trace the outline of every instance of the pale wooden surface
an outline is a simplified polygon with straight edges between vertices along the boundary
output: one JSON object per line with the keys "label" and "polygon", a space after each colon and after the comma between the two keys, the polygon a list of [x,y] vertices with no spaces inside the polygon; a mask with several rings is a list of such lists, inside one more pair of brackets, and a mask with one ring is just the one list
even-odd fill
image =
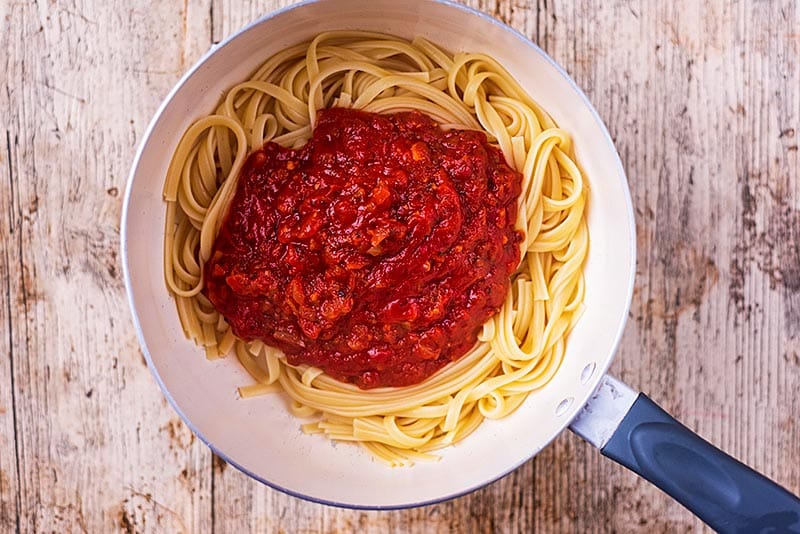
{"label": "pale wooden surface", "polygon": [[[0,1],[0,436],[0,531],[245,532],[251,530],[298,532],[589,532],[645,532],[702,530],[702,524],[674,502],[568,433],[512,475],[467,497],[439,505],[398,512],[352,512],[304,502],[259,485],[218,460],[190,433],[164,399],[144,363],[129,316],[118,257],[121,196],[135,149],[156,107],[176,80],[210,46],[256,17],[288,2],[215,0],[128,3],[91,0],[20,2]],[[798,178],[798,138],[800,126],[800,9],[795,1],[557,1],[490,0],[468,2],[523,31],[565,67],[593,101],[613,135],[630,179],[639,234],[638,277],[630,320],[613,372],[650,395],[703,436],[800,494],[800,182]]]}

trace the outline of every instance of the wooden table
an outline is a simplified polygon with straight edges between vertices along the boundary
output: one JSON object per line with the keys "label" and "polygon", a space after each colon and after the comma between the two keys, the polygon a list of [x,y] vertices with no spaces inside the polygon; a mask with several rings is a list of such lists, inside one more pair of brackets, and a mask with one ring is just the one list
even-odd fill
{"label": "wooden table", "polygon": [[[285,1],[214,0],[128,3],[78,0],[71,2],[4,2],[0,4],[0,426],[0,531],[244,532],[249,531],[324,532],[645,532],[702,530],[702,524],[669,498],[567,432],[509,477],[468,496],[439,505],[397,512],[346,511],[309,503],[278,493],[229,468],[197,440],[164,400],[139,351],[124,292],[118,253],[122,195],[135,149],[160,100],[208,46]],[[798,494],[800,490],[800,182],[797,171],[800,118],[800,8],[795,1],[565,1],[481,0],[468,3],[521,30],[566,68],[594,103],[613,135],[630,180],[638,229],[638,277],[628,327],[612,372],[644,391],[702,435]]]}

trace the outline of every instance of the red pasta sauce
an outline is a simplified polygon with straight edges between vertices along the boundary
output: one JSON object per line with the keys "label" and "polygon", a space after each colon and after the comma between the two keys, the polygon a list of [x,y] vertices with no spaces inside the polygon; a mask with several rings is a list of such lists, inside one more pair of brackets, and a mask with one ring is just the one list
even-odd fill
{"label": "red pasta sauce", "polygon": [[321,111],[311,139],[302,149],[289,149],[270,142],[249,157],[240,174],[236,191],[205,268],[205,294],[241,339],[259,339],[282,350],[291,364],[310,364],[337,379],[364,388],[417,384],[473,347],[482,326],[501,307],[519,258],[520,233],[515,230],[521,176],[506,164],[502,152],[488,143],[484,132],[441,129],[429,116],[416,112],[382,115],[335,107]]}

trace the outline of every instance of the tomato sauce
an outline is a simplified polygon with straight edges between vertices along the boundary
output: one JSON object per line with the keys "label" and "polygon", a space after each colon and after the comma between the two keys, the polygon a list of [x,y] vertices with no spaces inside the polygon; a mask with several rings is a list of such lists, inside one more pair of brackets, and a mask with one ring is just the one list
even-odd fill
{"label": "tomato sauce", "polygon": [[353,383],[362,388],[414,385],[463,355],[475,344],[481,325],[498,310],[505,298],[510,276],[518,265],[521,235],[515,228],[521,179],[481,131],[443,130],[430,117],[417,112],[381,115],[335,107],[321,112],[310,142],[302,149],[289,149],[270,142],[249,157],[239,177],[237,189],[205,269],[205,293],[241,339],[259,339],[282,350],[292,364],[310,364],[341,381]]}

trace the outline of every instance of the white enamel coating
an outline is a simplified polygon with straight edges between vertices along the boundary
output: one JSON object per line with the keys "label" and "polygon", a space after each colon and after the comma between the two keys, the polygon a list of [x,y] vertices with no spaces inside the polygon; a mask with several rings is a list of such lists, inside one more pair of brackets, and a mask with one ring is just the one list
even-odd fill
{"label": "white enamel coating", "polygon": [[[608,133],[589,102],[564,71],[525,37],[487,16],[459,5],[429,0],[395,1],[334,0],[304,3],[266,16],[210,51],[180,81],[159,108],[141,144],[130,175],[123,214],[121,242],[126,285],[140,342],[150,367],[170,402],[196,434],[230,463],[263,482],[297,496],[336,505],[362,508],[394,508],[425,504],[467,493],[503,476],[532,457],[564,429],[594,391],[612,359],[626,319],[634,278],[635,244],[633,217],[625,175]],[[578,159],[590,182],[589,219],[591,247],[586,269],[586,310],[570,339],[566,359],[551,383],[530,397],[518,411],[504,420],[488,422],[465,441],[443,452],[441,462],[392,469],[374,461],[356,446],[331,443],[320,437],[301,434],[298,421],[287,413],[284,399],[278,395],[243,401],[237,397],[236,387],[251,381],[233,359],[210,362],[183,336],[173,302],[165,288],[162,271],[164,205],[161,198],[162,182],[172,153],[182,132],[197,118],[211,111],[224,91],[245,77],[271,54],[330,29],[366,29],[410,37],[421,35],[452,51],[484,51],[499,60],[574,139]],[[581,381],[581,372],[593,362],[594,373]],[[557,405],[571,397],[569,407],[556,415]]]}

